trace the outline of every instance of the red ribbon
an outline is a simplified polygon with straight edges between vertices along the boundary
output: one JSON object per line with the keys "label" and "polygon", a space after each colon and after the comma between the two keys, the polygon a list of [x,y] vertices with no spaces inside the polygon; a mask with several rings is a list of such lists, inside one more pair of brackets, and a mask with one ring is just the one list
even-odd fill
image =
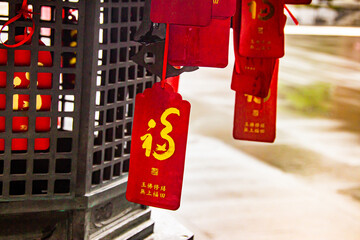
{"label": "red ribbon", "polygon": [[164,88],[165,88],[165,84],[167,65],[168,54],[169,42],[169,24],[166,24],[166,30],[165,47],[164,51],[163,68],[162,74],[161,87]]}
{"label": "red ribbon", "polygon": [[293,15],[286,5],[284,5],[285,8],[292,19],[296,25],[299,25],[299,23],[295,16]]}
{"label": "red ribbon", "polygon": [[27,0],[23,0],[22,6],[20,10],[17,15],[6,22],[0,30],[0,35],[5,27],[16,21],[22,17],[26,18],[24,19],[28,19],[28,18],[32,20],[32,27],[30,30],[30,32],[28,36],[25,30],[25,38],[21,41],[13,45],[6,44],[1,41],[1,38],[0,40],[3,45],[9,48],[14,48],[20,46],[24,44],[31,39],[34,33],[35,25],[35,23],[31,15],[35,14],[34,13],[28,10],[28,7]]}

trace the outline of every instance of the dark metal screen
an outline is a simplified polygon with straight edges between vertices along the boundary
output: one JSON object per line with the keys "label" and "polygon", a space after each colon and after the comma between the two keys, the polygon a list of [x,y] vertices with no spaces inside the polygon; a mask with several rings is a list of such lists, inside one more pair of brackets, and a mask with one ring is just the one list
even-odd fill
{"label": "dark metal screen", "polygon": [[[8,61],[0,67],[0,72],[6,73],[6,86],[0,87],[0,95],[6,99],[5,107],[0,110],[0,115],[5,121],[5,127],[0,134],[0,139],[4,144],[3,149],[0,153],[0,200],[13,200],[39,198],[60,198],[74,197],[75,189],[79,134],[79,128],[82,69],[83,48],[84,28],[84,1],[72,0],[67,1],[29,0],[29,5],[35,13],[42,13],[33,15],[36,27],[31,44],[22,46],[15,49],[7,49],[7,55]],[[0,0],[0,26],[16,15],[22,4],[22,0]],[[30,20],[20,19],[5,29],[1,36],[4,42],[8,37],[10,45],[14,40],[14,36],[24,33],[24,29],[32,25]],[[27,72],[30,77],[30,84],[22,89],[13,86],[15,72]],[[16,66],[13,61],[18,55],[17,50],[27,50],[31,52],[31,62],[25,66]],[[39,73],[50,73],[52,78],[51,85],[45,88],[39,88],[38,83]],[[43,66],[38,57],[39,51],[51,52],[52,66]],[[27,122],[28,128],[24,127],[23,131],[14,131],[13,123],[20,117]],[[42,96],[50,97],[51,107],[45,110],[37,109],[37,105],[41,104]],[[15,110],[16,101],[24,96],[28,101],[28,108]],[[50,121],[49,129],[37,129],[37,122],[42,120]],[[37,141],[43,141],[49,144],[46,149],[36,150]],[[18,151],[12,149],[21,142],[25,142],[26,148]],[[68,16],[64,15],[70,8],[74,18],[70,21]],[[73,36],[72,43],[64,41],[69,34]],[[40,39],[45,45],[38,44]],[[0,49],[6,49],[2,44]]]}
{"label": "dark metal screen", "polygon": [[131,61],[130,57],[136,54],[139,49],[139,44],[132,41],[135,33],[142,19],[144,1],[136,0],[102,0],[99,5],[99,22],[97,27],[99,38],[99,48],[96,54],[97,59],[96,70],[96,86],[94,91],[91,93],[95,95],[95,107],[93,123],[94,143],[91,154],[91,178],[89,179],[87,191],[92,191],[125,177],[128,170],[131,139],[131,130],[135,96],[139,93],[152,86],[156,79],[153,75],[140,66]]}
{"label": "dark metal screen", "polygon": [[[0,87],[0,201],[37,199],[72,198],[92,192],[115,182],[124,183],[128,172],[132,121],[136,93],[142,92],[156,81],[156,77],[129,59],[138,52],[140,45],[132,41],[137,28],[142,20],[144,0],[27,0],[32,12],[39,13],[33,15],[36,27],[31,43],[14,49],[8,49],[0,44],[0,49],[7,49],[7,62],[0,65],[0,75],[6,73],[6,84]],[[22,0],[0,0],[0,26],[16,15],[22,4]],[[30,20],[20,19],[5,29],[1,36],[3,41],[9,39],[8,43],[13,44],[15,36],[24,34],[25,28],[32,25]],[[17,50],[28,50],[31,54],[31,62],[25,66],[16,66],[14,62]],[[27,73],[30,77],[30,85],[21,88],[14,87],[14,73]],[[51,74],[51,86],[39,88],[38,81],[39,73]],[[20,132],[13,129],[13,123],[17,117],[26,118],[27,128]],[[52,66],[45,66],[39,62],[39,51],[50,53],[52,61]],[[47,110],[37,109],[42,96],[49,98],[52,106]],[[16,100],[25,97],[28,101],[28,108],[15,110]],[[26,150],[16,151],[11,148],[17,143],[15,139],[25,140]],[[39,130],[36,124],[41,118],[50,121],[49,129]],[[36,150],[37,141],[48,141],[48,148]],[[6,125],[1,127],[1,121]]]}

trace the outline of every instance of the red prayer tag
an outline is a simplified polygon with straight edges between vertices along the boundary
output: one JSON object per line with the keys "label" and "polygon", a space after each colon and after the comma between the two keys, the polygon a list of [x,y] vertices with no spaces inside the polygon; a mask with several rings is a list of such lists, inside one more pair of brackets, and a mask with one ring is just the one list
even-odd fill
{"label": "red prayer tag", "polygon": [[5,132],[5,117],[1,116],[0,119],[0,132]]}
{"label": "red prayer tag", "polygon": [[212,19],[211,24],[206,27],[194,27],[175,25],[170,25],[169,36],[169,51],[168,60],[171,65],[180,66],[193,66],[214,67],[223,68],[227,66],[228,62],[229,33],[230,31],[230,18],[224,20],[220,19]]}
{"label": "red prayer tag", "polygon": [[[13,110],[17,110],[15,111],[21,110],[25,110],[25,111],[29,109],[29,95],[22,95],[16,94],[14,95],[13,96]],[[36,98],[36,110],[39,111],[50,111],[51,105],[51,95],[37,95]]]}
{"label": "red prayer tag", "polygon": [[236,6],[236,0],[213,0],[212,13],[212,18],[215,18],[226,19],[233,16],[235,14]]}
{"label": "red prayer tag", "polygon": [[0,94],[0,110],[4,110],[6,107],[6,95],[4,94]]}
{"label": "red prayer tag", "polygon": [[36,117],[36,119],[35,128],[36,132],[45,132],[50,131],[51,121],[50,117]]}
{"label": "red prayer tag", "polygon": [[35,148],[34,146],[35,151],[44,151],[48,149],[49,149],[50,145],[50,139],[48,138],[36,138],[35,141]]}
{"label": "red prayer tag", "polygon": [[12,131],[15,132],[26,132],[28,129],[28,117],[13,117],[12,124]]}
{"label": "red prayer tag", "polygon": [[152,22],[159,23],[178,24],[182,25],[201,26],[206,26],[210,24],[212,11],[212,0],[198,0],[194,1],[190,0],[151,0],[151,7],[150,18]]}
{"label": "red prayer tag", "polygon": [[311,4],[312,0],[285,0],[285,4]]}
{"label": "red prayer tag", "polygon": [[182,99],[181,95],[174,92],[172,88],[167,83],[163,89],[160,83],[155,83],[151,89],[145,90],[143,94],[138,94],[136,97],[131,146],[129,173],[126,197],[129,201],[151,206],[174,210],[178,209],[180,205],[184,166],[190,111],[190,103]]}
{"label": "red prayer tag", "polygon": [[[11,150],[14,151],[27,151],[28,147],[28,139],[26,138],[15,138],[17,139],[12,139],[11,145],[12,144]],[[44,151],[50,148],[50,139],[48,138],[36,138],[34,141],[35,147],[34,145],[34,150],[37,151]],[[1,143],[0,141],[0,151],[4,151],[4,148],[2,148]]]}
{"label": "red prayer tag", "polygon": [[276,58],[258,58],[244,57],[239,54],[239,41],[240,37],[241,15],[241,8],[242,7],[238,6],[233,21],[235,62],[232,78],[231,89],[237,92],[251,95],[264,98],[267,96],[275,66]]}
{"label": "red prayer tag", "polygon": [[41,111],[50,111],[51,105],[51,95],[37,95],[36,102],[36,110]]}
{"label": "red prayer tag", "polygon": [[271,83],[271,87],[268,96],[265,98],[259,98],[254,96],[236,92],[234,124],[233,135],[234,139],[244,140],[266,142],[274,142],[276,133],[276,110],[277,98],[278,66],[278,60],[276,66]]}
{"label": "red prayer tag", "polygon": [[[235,64],[235,68],[237,62],[240,61],[241,56],[240,55],[239,49],[240,37],[241,19],[241,4],[238,4],[236,8],[236,10],[235,14],[233,18],[233,42],[234,46]],[[238,72],[241,70],[237,69],[237,73]]]}
{"label": "red prayer tag", "polygon": [[[17,66],[30,66],[31,60],[31,50],[15,50],[14,65]],[[15,72],[14,75],[13,82],[14,88],[29,88],[30,82],[30,72]],[[52,73],[39,72],[37,75],[37,85],[39,89],[50,89],[52,86]],[[50,51],[38,51],[38,66],[43,67],[51,67],[53,63],[52,62],[52,57]],[[0,49],[0,65],[7,65],[7,49]],[[6,87],[6,72],[0,72],[0,87]],[[15,36],[15,42],[18,43],[25,39],[27,37],[23,35]],[[45,44],[39,40],[39,45],[44,46]],[[32,39],[29,39],[25,44],[30,44]]]}
{"label": "red prayer tag", "polygon": [[28,88],[30,84],[30,73],[28,72],[15,72],[14,75],[13,84],[14,88]]}
{"label": "red prayer tag", "polygon": [[272,58],[253,58],[243,57],[239,56],[235,64],[232,77],[231,89],[237,92],[241,93],[248,94],[258,97],[265,98],[268,94],[275,67],[276,59]]}
{"label": "red prayer tag", "polygon": [[5,88],[6,86],[6,81],[7,73],[5,72],[0,72],[0,88]]}
{"label": "red prayer tag", "polygon": [[241,56],[252,57],[260,57],[281,58],[284,54],[284,28],[286,20],[286,16],[284,14],[284,0],[242,0],[241,17],[241,23],[240,46],[239,52]]}
{"label": "red prayer tag", "polygon": [[[17,139],[12,139],[11,142],[11,147],[12,145],[11,150],[14,151],[26,151],[28,146],[28,139],[26,138],[15,138]],[[0,151],[4,151],[4,149],[0,149]]]}
{"label": "red prayer tag", "polygon": [[29,95],[15,94],[13,96],[13,110],[17,111],[22,110],[28,110],[29,108]]}

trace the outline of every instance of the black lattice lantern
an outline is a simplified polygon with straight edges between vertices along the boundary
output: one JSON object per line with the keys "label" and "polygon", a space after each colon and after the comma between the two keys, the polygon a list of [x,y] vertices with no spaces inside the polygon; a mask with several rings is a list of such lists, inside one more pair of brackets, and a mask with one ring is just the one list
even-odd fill
{"label": "black lattice lantern", "polygon": [[[127,202],[125,197],[131,138],[131,130],[135,95],[152,86],[157,78],[129,59],[139,50],[139,45],[132,40],[143,14],[143,0],[27,0],[28,7],[33,13],[32,18],[36,26],[32,28],[32,20],[21,18],[5,27],[1,35],[2,41],[11,45],[23,40],[30,30],[34,30],[31,39],[17,48],[10,48],[0,45],[0,211],[2,224],[0,236],[32,236],[36,239],[48,235],[56,239],[68,239],[111,238],[122,234],[127,231],[129,225],[140,226],[137,236],[144,236],[152,233],[153,223],[149,221],[150,211],[142,206]],[[0,25],[4,25],[10,19],[17,15],[22,6],[23,0],[0,0]]]}

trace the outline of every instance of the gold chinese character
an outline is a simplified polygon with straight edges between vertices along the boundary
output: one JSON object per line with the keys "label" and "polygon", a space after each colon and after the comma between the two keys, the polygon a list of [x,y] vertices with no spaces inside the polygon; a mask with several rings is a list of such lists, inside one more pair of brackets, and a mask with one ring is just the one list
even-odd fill
{"label": "gold chinese character", "polygon": [[148,183],[147,186],[148,189],[152,189],[153,187],[154,186],[150,183]]}
{"label": "gold chinese character", "polygon": [[[251,14],[251,17],[254,21],[257,18],[262,21],[266,21],[270,19],[274,16],[275,11],[275,7],[274,6],[270,1],[265,0],[261,1],[266,5],[268,5],[264,8],[259,8],[261,9],[257,10],[258,7],[257,4],[258,3],[254,0],[247,4],[249,8],[249,10]],[[259,15],[258,13],[259,11]],[[267,15],[264,15],[265,14]]]}
{"label": "gold chinese character", "polygon": [[257,127],[255,130],[255,133],[259,133],[259,129]]}
{"label": "gold chinese character", "polygon": [[145,191],[146,190],[142,189],[140,190],[140,194],[141,194],[145,195]]}
{"label": "gold chinese character", "polygon": [[255,0],[254,0],[250,2],[249,1],[248,5],[250,9],[249,10],[251,14],[253,20],[257,19],[256,18],[256,13],[257,15],[256,8],[257,10],[257,5]]}
{"label": "gold chinese character", "polygon": [[265,128],[265,123],[261,123],[260,126],[261,128]]}
{"label": "gold chinese character", "polygon": [[160,193],[160,198],[165,198],[165,193]]}
{"label": "gold chinese character", "polygon": [[159,197],[158,192],[153,192],[153,197],[158,197],[158,195]]}
{"label": "gold chinese character", "polygon": [[146,195],[148,196],[152,196],[150,189]]}
{"label": "gold chinese character", "polygon": [[[175,150],[175,144],[173,139],[168,135],[173,129],[173,127],[171,123],[166,119],[169,115],[174,114],[180,116],[180,112],[178,109],[174,108],[169,108],[165,110],[160,119],[162,124],[165,126],[160,133],[160,134],[162,138],[168,142],[161,145],[160,144],[156,144],[157,148],[152,153],[153,157],[160,161],[165,160],[169,158],[174,154]],[[140,138],[142,142],[143,140],[142,148],[145,149],[145,155],[146,157],[150,157],[152,149],[153,142],[153,138],[151,134],[147,133]],[[156,122],[152,119],[150,119],[148,123],[149,127],[147,131],[148,131],[156,126]],[[162,153],[157,153],[159,152],[164,152]]]}
{"label": "gold chinese character", "polygon": [[250,127],[254,127],[254,122],[250,122]]}
{"label": "gold chinese character", "polygon": [[265,133],[265,129],[260,129],[260,133],[263,133],[261,134]]}
{"label": "gold chinese character", "polygon": [[157,185],[154,185],[154,190],[158,190],[159,189],[159,185],[155,184]]}
{"label": "gold chinese character", "polygon": [[255,97],[251,95],[245,94],[244,95],[246,98],[247,96],[247,102],[249,103],[253,102],[257,104],[261,104],[262,100],[263,99],[259,97]]}
{"label": "gold chinese character", "polygon": [[151,168],[151,175],[158,176],[159,172],[159,169],[157,168]]}
{"label": "gold chinese character", "polygon": [[142,182],[142,186],[140,187],[145,188],[146,188],[146,183],[144,182]]}
{"label": "gold chinese character", "polygon": [[259,128],[260,123],[259,125],[259,123],[255,123],[255,127],[258,128]]}
{"label": "gold chinese character", "polygon": [[166,186],[161,186],[160,191],[166,191]]}
{"label": "gold chinese character", "polygon": [[[145,152],[145,156],[148,157],[150,156],[152,147],[152,135],[148,133],[142,136],[141,139],[143,141],[142,148],[146,150]],[[152,119],[148,121],[148,127],[149,127],[147,131],[148,131],[156,126],[156,122]]]}
{"label": "gold chinese character", "polygon": [[254,117],[258,117],[259,115],[259,110],[253,110],[252,116],[253,115]]}
{"label": "gold chinese character", "polygon": [[244,132],[248,132],[249,131],[247,126],[246,128],[245,126],[244,131]]}

